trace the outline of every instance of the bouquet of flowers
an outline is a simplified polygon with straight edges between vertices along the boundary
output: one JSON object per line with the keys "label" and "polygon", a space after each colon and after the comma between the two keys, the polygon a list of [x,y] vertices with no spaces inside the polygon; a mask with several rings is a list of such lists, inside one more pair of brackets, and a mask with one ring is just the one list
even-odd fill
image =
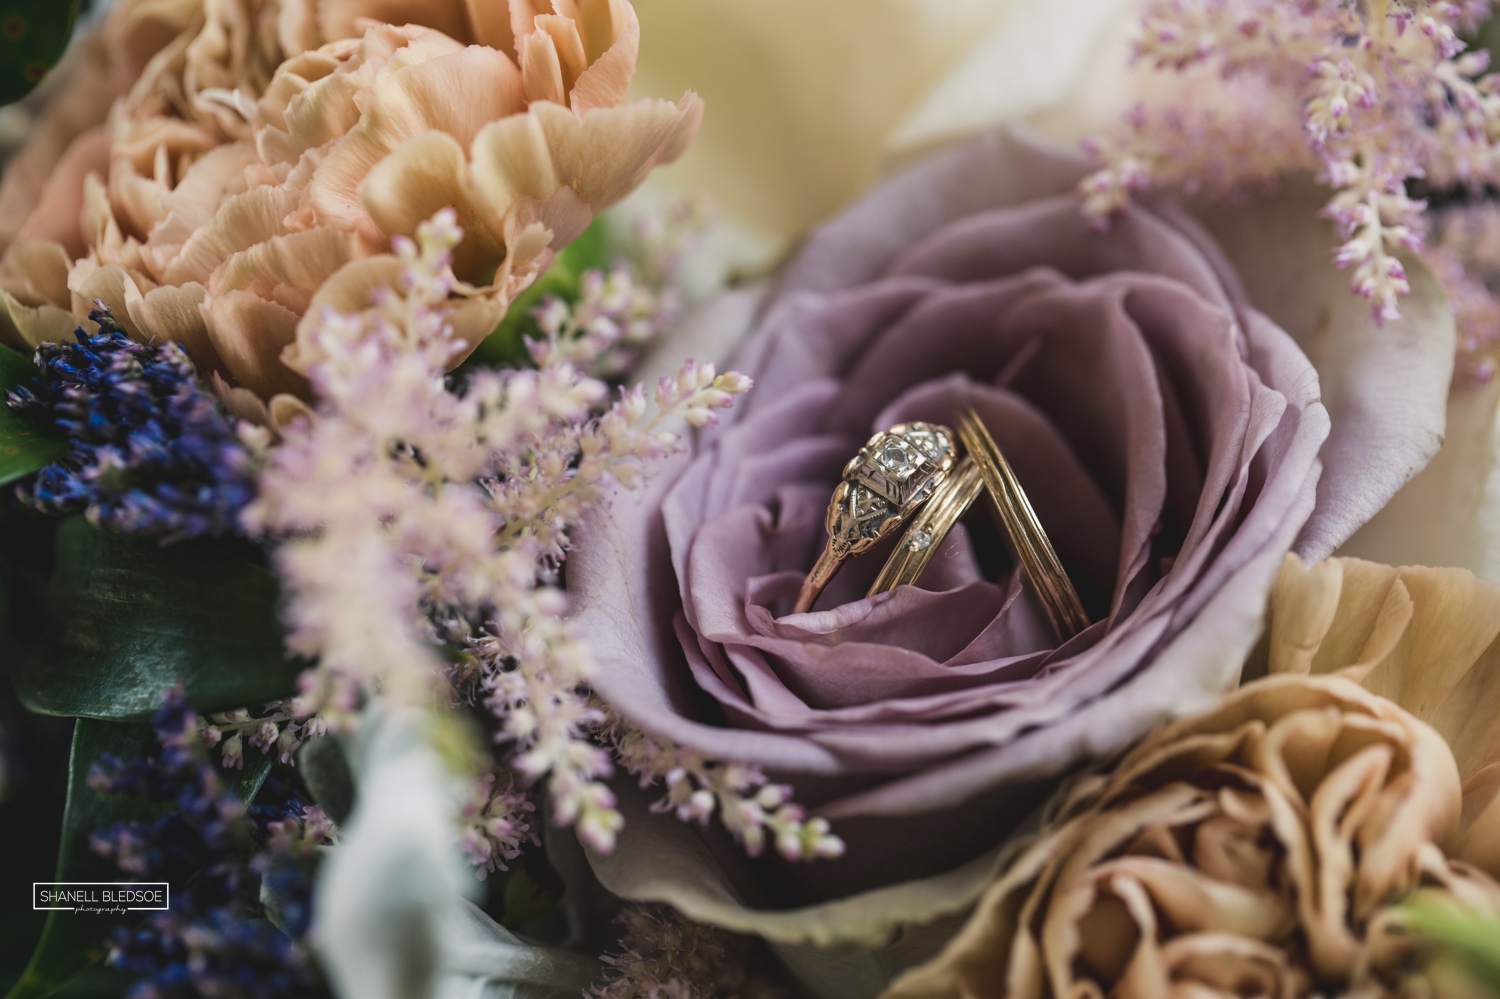
{"label": "bouquet of flowers", "polygon": [[637,0],[6,0],[0,17],[0,557],[6,682],[0,695],[0,989],[8,999],[591,996],[597,999],[1098,999],[1500,997],[1500,73],[1500,11],[1487,0]]}

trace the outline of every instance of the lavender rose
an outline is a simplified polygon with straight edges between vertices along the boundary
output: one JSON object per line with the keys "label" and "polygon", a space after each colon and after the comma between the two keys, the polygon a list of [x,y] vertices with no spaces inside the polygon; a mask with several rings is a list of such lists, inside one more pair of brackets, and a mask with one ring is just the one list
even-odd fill
{"label": "lavender rose", "polygon": [[[746,913],[833,898],[951,870],[984,854],[1069,767],[1123,749],[1163,718],[1206,707],[1232,684],[1259,629],[1266,596],[1288,548],[1321,558],[1369,516],[1316,498],[1343,495],[1376,450],[1394,447],[1418,468],[1437,444],[1373,439],[1367,426],[1338,437],[1335,491],[1319,492],[1320,450],[1331,431],[1313,365],[1292,337],[1252,306],[1215,243],[1182,211],[1130,209],[1105,232],[1088,229],[1068,188],[1078,172],[1012,134],[992,134],[888,182],[811,238],[781,280],[732,364],[757,382],[732,419],[660,476],[644,496],[621,495],[579,535],[568,569],[577,622],[601,658],[595,688],[617,711],[646,730],[715,757],[752,762],[791,782],[847,842],[843,859],[780,867],[773,879],[729,870],[723,888],[694,886],[681,850],[668,857],[628,824],[615,857],[594,859],[606,887],[632,898],[666,898],[693,916],[786,939],[834,940],[818,929],[775,927]],[[903,420],[954,423],[963,406],[974,406],[1007,454],[1095,622],[1059,648],[1024,578],[982,542],[983,518],[954,530],[919,583],[870,599],[862,595],[884,558],[878,551],[848,563],[810,614],[789,613],[800,582],[822,546],[824,511],[843,464],[872,432]],[[1362,504],[1375,509],[1401,483],[1369,476]],[[1412,378],[1439,380],[1437,410],[1447,375],[1413,365]]]}

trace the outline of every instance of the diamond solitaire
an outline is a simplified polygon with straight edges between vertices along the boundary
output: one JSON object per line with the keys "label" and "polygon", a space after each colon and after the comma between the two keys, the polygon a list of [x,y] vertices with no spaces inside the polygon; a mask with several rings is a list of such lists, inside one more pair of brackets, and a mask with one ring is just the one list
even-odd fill
{"label": "diamond solitaire", "polygon": [[923,423],[897,424],[870,439],[844,469],[844,479],[863,486],[900,509],[926,497],[952,466],[954,461],[951,432],[940,426]]}

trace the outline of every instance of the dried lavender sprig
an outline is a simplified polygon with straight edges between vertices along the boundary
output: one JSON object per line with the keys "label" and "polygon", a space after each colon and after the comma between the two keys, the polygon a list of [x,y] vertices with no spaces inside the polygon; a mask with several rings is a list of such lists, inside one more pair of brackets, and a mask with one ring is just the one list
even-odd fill
{"label": "dried lavender sprig", "polygon": [[[286,832],[289,817],[308,814],[288,789],[269,779],[257,804],[249,808],[226,788],[202,746],[201,723],[180,689],[168,691],[153,718],[159,748],[135,760],[106,759],[90,771],[89,784],[103,795],[127,794],[174,806],[153,822],[119,822],[91,837],[92,848],[128,872],[146,878],[179,882],[170,910],[151,913],[143,923],[115,930],[107,963],[131,975],[127,999],[183,999],[231,995],[254,999],[327,996],[327,990],[301,937],[306,934],[311,873],[303,861],[308,843],[322,844],[332,835],[331,824],[301,822],[298,837]],[[274,870],[278,892],[293,900],[281,929],[261,917],[249,900],[260,897],[263,877]],[[266,845],[266,853],[245,857],[246,843]]]}
{"label": "dried lavender sprig", "polygon": [[63,431],[70,437],[71,453],[17,488],[22,500],[47,513],[84,512],[96,526],[123,532],[161,535],[167,540],[224,534],[234,529],[241,509],[253,498],[255,462],[232,421],[196,379],[193,366],[179,344],[139,344],[101,307],[89,315],[100,326],[96,333],[75,332],[75,344],[43,343],[35,353],[41,376],[9,392],[8,403],[15,410]]}

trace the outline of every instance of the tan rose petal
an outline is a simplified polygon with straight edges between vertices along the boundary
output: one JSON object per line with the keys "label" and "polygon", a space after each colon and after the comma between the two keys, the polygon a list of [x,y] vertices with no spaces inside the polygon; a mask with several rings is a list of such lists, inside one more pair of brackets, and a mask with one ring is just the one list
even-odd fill
{"label": "tan rose petal", "polygon": [[[468,143],[482,123],[512,112],[518,92],[513,86],[515,69],[502,54],[474,47],[381,74],[356,124],[316,167],[308,195],[317,223],[353,229],[373,247],[383,247],[388,238],[366,213],[358,193],[360,183],[380,161],[406,140],[437,126]],[[454,79],[463,79],[465,73],[472,73],[493,91],[471,102],[443,101],[440,83],[452,88]],[[466,93],[472,82],[461,83]]]}
{"label": "tan rose petal", "polygon": [[1291,929],[1295,921],[1295,915],[1284,899],[1266,890],[1264,882],[1257,890],[1215,879],[1182,863],[1173,863],[1155,858],[1126,856],[1097,865],[1095,869],[1103,876],[1125,876],[1148,893],[1153,905],[1178,932],[1223,931],[1265,939],[1278,939]]}
{"label": "tan rose petal", "polygon": [[[453,54],[434,57],[413,65],[404,66],[377,82],[371,101],[364,109],[365,116],[382,115],[415,133],[436,128],[456,138],[465,149],[487,123],[524,111],[526,104],[520,73],[509,58],[495,50],[479,46],[471,46]],[[454,94],[464,94],[463,100],[454,100]]]}
{"label": "tan rose petal", "polygon": [[1493,763],[1480,770],[1466,781],[1463,788],[1463,836],[1454,851],[1454,855],[1489,872],[1500,871],[1500,763]]}
{"label": "tan rose petal", "polygon": [[289,58],[297,56],[309,50],[317,48],[324,40],[317,23],[315,11],[317,0],[281,0],[276,25],[277,41],[283,53]]}
{"label": "tan rose petal", "polygon": [[227,194],[242,182],[244,170],[259,161],[254,146],[249,142],[238,142],[215,148],[196,161],[165,198],[167,214],[150,232],[141,253],[143,259],[155,275],[164,276],[185,244],[212,219]]}
{"label": "tan rose petal", "polygon": [[1334,620],[1342,587],[1342,563],[1336,560],[1328,560],[1307,568],[1294,554],[1288,553],[1281,568],[1275,591],[1282,599],[1270,625],[1271,659],[1268,672],[1303,674],[1310,672],[1313,657],[1323,642]]}
{"label": "tan rose petal", "polygon": [[1196,933],[1170,939],[1162,946],[1162,960],[1167,967],[1171,985],[1167,995],[1172,999],[1208,999],[1212,997],[1227,999],[1294,999],[1307,993],[1311,984],[1292,967],[1286,950],[1261,941],[1226,933]]}
{"label": "tan rose petal", "polygon": [[[1061,803],[1066,822],[1048,831],[982,898],[973,917],[938,959],[897,979],[886,999],[1005,999],[1073,996],[1158,997],[1258,996],[1299,999],[1316,987],[1330,994],[1384,996],[1382,983],[1421,973],[1392,950],[1396,937],[1379,937],[1385,912],[1419,886],[1480,912],[1500,903],[1500,885],[1446,856],[1440,846],[1457,826],[1460,796],[1456,765],[1437,731],[1346,678],[1280,674],[1245,686],[1213,711],[1162,728],[1134,750],[1109,774],[1082,782]],[[1285,592],[1321,591],[1322,608],[1281,633],[1298,637],[1302,654],[1328,619],[1324,609],[1340,574],[1296,575]],[[1391,973],[1372,978],[1373,960],[1393,955]]]}
{"label": "tan rose petal", "polygon": [[[1342,581],[1337,613],[1312,658],[1312,673],[1347,671],[1435,728],[1450,749],[1463,781],[1464,797],[1458,852],[1500,875],[1500,859],[1481,845],[1486,841],[1474,827],[1495,797],[1490,782],[1473,778],[1500,758],[1500,684],[1500,588],[1457,569],[1395,568],[1355,559],[1336,559]],[[1302,563],[1289,560],[1272,596],[1273,620],[1268,661],[1301,654],[1279,647],[1285,635],[1274,627],[1274,615],[1306,598]]]}
{"label": "tan rose petal", "polygon": [[301,399],[295,396],[282,393],[271,398],[268,407],[271,425],[278,432],[288,427],[297,420],[315,418],[314,411]]}

